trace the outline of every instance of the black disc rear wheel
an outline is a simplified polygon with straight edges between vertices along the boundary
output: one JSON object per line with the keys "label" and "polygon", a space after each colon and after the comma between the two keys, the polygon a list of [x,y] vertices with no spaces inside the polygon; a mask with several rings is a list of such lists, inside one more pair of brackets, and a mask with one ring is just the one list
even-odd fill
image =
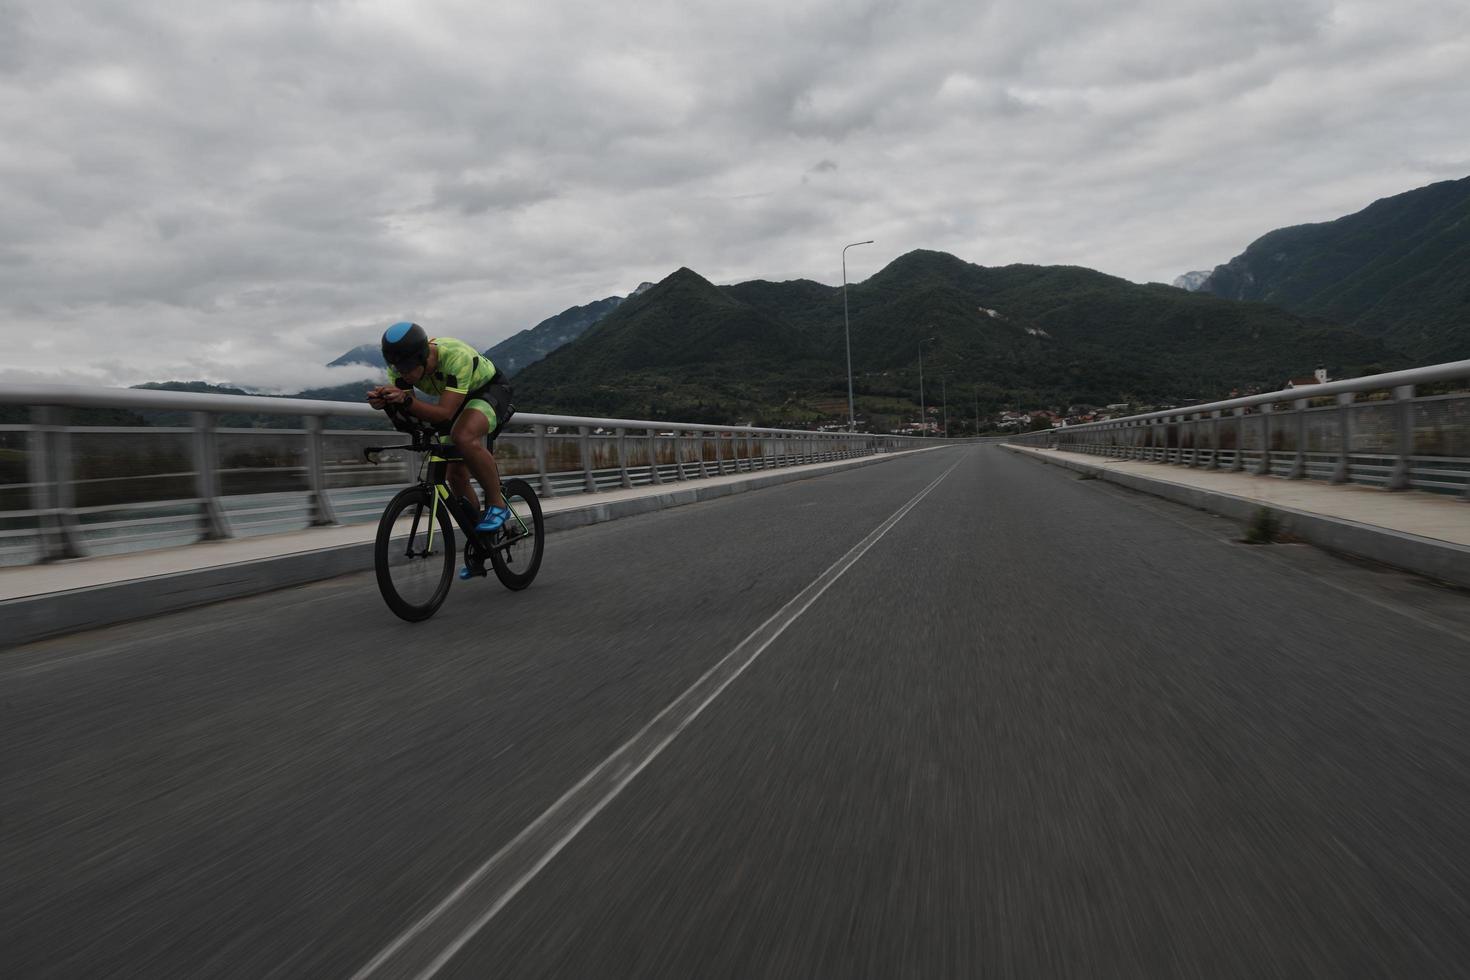
{"label": "black disc rear wheel", "polygon": [[375,543],[375,568],[380,591],[389,608],[402,619],[413,622],[429,619],[445,600],[454,576],[455,540],[445,507],[441,505],[435,511],[436,521],[431,533],[431,494],[422,487],[411,487],[401,492],[390,502],[381,519]]}
{"label": "black disc rear wheel", "polygon": [[511,513],[504,526],[487,544],[496,576],[505,587],[512,590],[520,590],[529,586],[536,576],[542,559],[544,539],[544,522],[540,503],[529,483],[519,478],[502,482],[502,490]]}

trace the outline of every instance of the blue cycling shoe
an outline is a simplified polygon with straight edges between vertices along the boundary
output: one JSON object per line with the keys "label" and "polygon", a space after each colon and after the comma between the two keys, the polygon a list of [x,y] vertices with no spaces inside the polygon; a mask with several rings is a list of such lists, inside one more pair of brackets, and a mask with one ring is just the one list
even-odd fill
{"label": "blue cycling shoe", "polygon": [[459,570],[458,576],[461,581],[466,581],[478,575],[482,577],[485,573],[481,571],[477,573],[470,566],[466,565]]}
{"label": "blue cycling shoe", "polygon": [[510,515],[510,511],[506,508],[491,505],[487,509],[483,518],[476,528],[477,532],[486,533],[492,533],[501,529]]}

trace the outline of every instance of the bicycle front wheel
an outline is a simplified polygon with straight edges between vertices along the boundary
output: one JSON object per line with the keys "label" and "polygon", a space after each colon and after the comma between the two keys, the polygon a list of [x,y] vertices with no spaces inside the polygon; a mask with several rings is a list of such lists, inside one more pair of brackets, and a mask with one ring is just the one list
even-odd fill
{"label": "bicycle front wheel", "polygon": [[511,515],[489,545],[490,557],[497,578],[509,590],[522,590],[529,586],[538,572],[543,552],[544,521],[539,500],[528,482],[520,479],[512,479],[502,482],[502,491]]}
{"label": "bicycle front wheel", "polygon": [[431,492],[421,487],[411,487],[401,492],[390,502],[381,519],[375,543],[375,568],[380,591],[388,607],[402,619],[412,622],[422,621],[433,615],[445,599],[453,579],[456,552],[453,533],[444,505],[432,509],[437,519],[431,533]]}

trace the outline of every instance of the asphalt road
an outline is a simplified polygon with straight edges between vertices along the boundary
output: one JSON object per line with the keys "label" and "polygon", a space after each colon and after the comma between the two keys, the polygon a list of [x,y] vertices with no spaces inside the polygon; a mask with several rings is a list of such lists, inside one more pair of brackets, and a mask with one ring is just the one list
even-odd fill
{"label": "asphalt road", "polygon": [[428,625],[401,624],[383,608],[370,573],[0,653],[0,972],[9,977],[481,977],[1464,976],[1470,950],[1470,597],[1293,546],[1246,547],[1229,524],[986,447],[965,446],[551,537],[539,581],[523,594],[462,582]]}

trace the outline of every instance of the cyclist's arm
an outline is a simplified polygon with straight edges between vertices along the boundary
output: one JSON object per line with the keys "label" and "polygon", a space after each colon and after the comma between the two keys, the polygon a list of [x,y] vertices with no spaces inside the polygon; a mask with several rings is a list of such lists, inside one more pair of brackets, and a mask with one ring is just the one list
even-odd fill
{"label": "cyclist's arm", "polygon": [[[407,412],[414,417],[430,423],[446,422],[453,418],[466,397],[466,393],[452,390],[445,390],[439,397],[437,404],[425,402],[415,397],[406,406]],[[395,398],[391,392],[386,395],[391,402],[398,403],[407,396],[407,392]]]}

